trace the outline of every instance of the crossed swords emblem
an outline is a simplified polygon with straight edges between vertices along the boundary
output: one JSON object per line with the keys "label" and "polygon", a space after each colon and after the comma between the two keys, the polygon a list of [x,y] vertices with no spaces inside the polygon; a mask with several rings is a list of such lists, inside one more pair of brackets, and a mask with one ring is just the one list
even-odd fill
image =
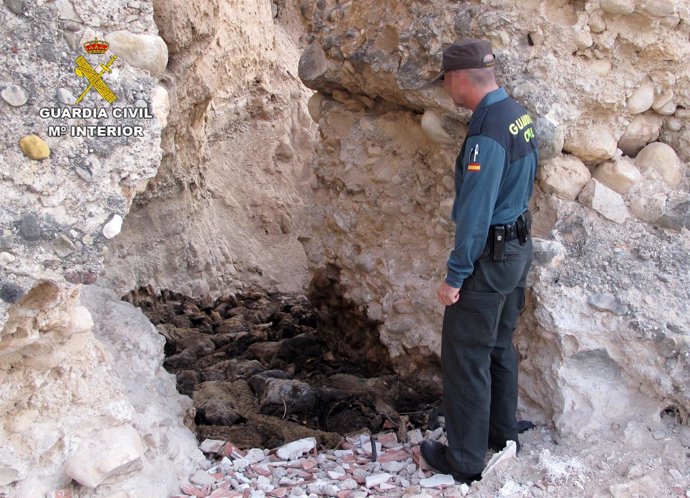
{"label": "crossed swords emblem", "polygon": [[114,54],[106,65],[100,64],[102,70],[97,73],[96,71],[82,55],[76,58],[77,67],[75,69],[76,76],[84,77],[90,82],[87,87],[76,100],[76,104],[80,103],[81,101],[89,92],[93,88],[107,101],[111,104],[116,100],[116,96],[107,85],[102,78],[106,71],[110,73],[112,72],[110,68],[117,58]]}

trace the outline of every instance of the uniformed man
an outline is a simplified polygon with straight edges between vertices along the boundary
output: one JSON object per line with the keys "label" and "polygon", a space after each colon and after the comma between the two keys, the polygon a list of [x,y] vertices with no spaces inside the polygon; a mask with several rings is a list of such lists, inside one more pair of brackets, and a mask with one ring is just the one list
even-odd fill
{"label": "uniformed man", "polygon": [[447,275],[437,291],[438,300],[446,306],[442,331],[442,356],[444,407],[448,446],[427,439],[421,446],[421,454],[434,470],[453,475],[456,480],[467,483],[480,479],[488,447],[501,450],[509,439],[518,443],[517,402],[517,359],[512,339],[517,318],[524,305],[525,283],[532,257],[532,244],[529,235],[530,219],[527,211],[538,161],[537,145],[531,118],[526,110],[496,84],[494,67],[495,57],[490,43],[482,40],[461,40],[443,51],[442,72],[434,81],[443,79],[443,86],[456,105],[473,111],[464,143],[455,163],[456,193],[451,217],[456,222],[455,244],[449,256]]}

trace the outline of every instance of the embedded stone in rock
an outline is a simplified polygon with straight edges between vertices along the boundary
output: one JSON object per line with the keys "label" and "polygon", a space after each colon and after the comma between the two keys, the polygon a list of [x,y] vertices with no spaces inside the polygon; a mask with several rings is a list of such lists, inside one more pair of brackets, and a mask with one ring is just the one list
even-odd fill
{"label": "embedded stone in rock", "polygon": [[594,172],[593,177],[602,183],[620,194],[624,194],[636,183],[642,178],[641,174],[630,158],[622,157],[616,160],[603,163]]}
{"label": "embedded stone in rock", "polygon": [[630,14],[634,12],[635,6],[635,0],[602,0],[600,3],[601,9],[611,14]]}
{"label": "embedded stone in rock", "polygon": [[658,193],[648,196],[642,196],[633,198],[630,203],[630,208],[634,216],[639,220],[651,223],[655,223],[661,218],[664,213],[667,200],[667,195],[662,193]]}
{"label": "embedded stone in rock", "polygon": [[670,90],[656,97],[652,106],[652,109],[658,114],[666,116],[670,116],[674,114],[676,110],[677,105],[674,99],[674,95],[672,90]]}
{"label": "embedded stone in rock", "polygon": [[24,294],[24,290],[16,284],[9,282],[3,284],[0,288],[0,299],[8,303],[14,303],[18,301]]}
{"label": "embedded stone in rock", "polygon": [[599,311],[607,311],[623,317],[628,311],[628,306],[621,302],[619,298],[610,294],[593,294],[588,299],[588,304]]}
{"label": "embedded stone in rock", "polygon": [[319,91],[325,82],[325,75],[329,67],[329,63],[325,53],[321,45],[317,42],[314,42],[305,49],[300,58],[298,66],[298,74],[300,78],[307,87]]}
{"label": "embedded stone in rock", "polygon": [[657,171],[669,186],[677,186],[680,182],[682,178],[682,165],[676,153],[673,148],[666,144],[661,142],[655,142],[648,145],[641,150],[635,159],[635,164],[641,171],[645,171],[650,168]]}
{"label": "embedded stone in rock", "polygon": [[424,488],[432,488],[444,486],[451,486],[455,484],[454,478],[450,475],[444,474],[434,474],[433,476],[420,480],[420,486]]}
{"label": "embedded stone in rock", "polygon": [[421,127],[429,138],[434,142],[445,145],[455,143],[455,141],[444,129],[440,118],[434,111],[426,110],[421,119]]}
{"label": "embedded stone in rock", "polygon": [[89,488],[96,488],[106,479],[129,471],[141,466],[141,458],[145,452],[140,436],[133,427],[126,425],[120,427],[109,429],[95,437],[86,437],[66,460],[65,473],[80,484]]}
{"label": "embedded stone in rock", "polygon": [[648,13],[649,15],[657,17],[666,17],[671,16],[676,13],[676,2],[673,0],[648,0],[642,3],[644,12]]}
{"label": "embedded stone in rock", "polygon": [[539,145],[539,160],[541,164],[549,160],[558,156],[562,151],[564,144],[565,136],[562,128],[547,118],[540,117],[534,122],[535,131]]}
{"label": "embedded stone in rock", "polygon": [[632,114],[639,114],[648,110],[651,108],[654,102],[654,88],[651,81],[646,80],[637,88],[627,100],[626,104],[628,111]]}
{"label": "embedded stone in rock", "polygon": [[683,201],[685,202],[670,203],[670,206],[667,206],[664,213],[658,220],[659,225],[678,231],[680,231],[684,228],[690,229],[690,201]]}
{"label": "embedded stone in rock", "polygon": [[24,8],[25,0],[4,0],[4,4],[14,13],[16,14],[20,14],[22,13]]}
{"label": "embedded stone in rock", "polygon": [[559,155],[541,166],[538,171],[538,178],[541,184],[542,190],[547,193],[553,194],[562,199],[569,200],[575,200],[584,186],[591,179],[591,174],[589,170],[581,160],[574,156],[570,155]]}
{"label": "embedded stone in rock", "polygon": [[547,268],[554,268],[560,265],[566,256],[566,249],[559,241],[547,240],[535,237],[533,239],[534,258],[536,263]]}
{"label": "embedded stone in rock", "polygon": [[15,107],[18,107],[23,105],[27,102],[28,98],[28,94],[26,90],[22,87],[18,85],[9,85],[0,92],[0,96],[9,104]]}
{"label": "embedded stone in rock", "polygon": [[19,230],[22,238],[28,241],[35,241],[41,239],[41,230],[39,222],[38,217],[32,213],[24,213],[19,223]]}
{"label": "embedded stone in rock", "polygon": [[157,119],[161,129],[167,128],[168,118],[170,110],[169,94],[165,88],[159,85],[154,88],[151,95],[151,106],[153,114]]}
{"label": "embedded stone in rock", "polygon": [[111,239],[120,233],[123,221],[122,217],[118,214],[114,214],[110,221],[104,225],[102,232],[107,239]]}
{"label": "embedded stone in rock", "polygon": [[52,246],[55,252],[60,258],[64,258],[68,256],[74,252],[76,248],[73,242],[63,234],[61,234],[53,241]]}
{"label": "embedded stone in rock", "polygon": [[282,460],[295,460],[316,448],[316,440],[314,437],[311,437],[291,442],[279,448],[275,454]]}
{"label": "embedded stone in rock", "polygon": [[59,103],[66,105],[75,105],[76,99],[72,93],[67,89],[63,88],[59,88],[56,93],[56,96]]}
{"label": "embedded stone in rock", "polygon": [[154,76],[160,75],[166,68],[168,61],[168,49],[164,40],[159,36],[153,35],[135,34],[125,30],[108,33],[105,38],[110,45],[110,50],[115,54],[123,58],[128,64],[148,71]]}
{"label": "embedded stone in rock", "polygon": [[579,157],[582,161],[596,163],[605,161],[614,157],[617,147],[617,141],[608,128],[599,125],[587,126],[583,125],[578,128],[570,129],[565,141],[563,149]]}
{"label": "embedded stone in rock", "polygon": [[308,111],[313,121],[318,124],[321,116],[321,106],[325,96],[319,92],[315,92],[309,99],[307,105]]}
{"label": "embedded stone in rock", "polygon": [[30,158],[36,160],[41,160],[49,157],[50,153],[50,149],[45,141],[36,135],[28,135],[20,139],[19,145],[22,151]]}
{"label": "embedded stone in rock", "polygon": [[622,223],[630,216],[621,195],[610,189],[593,178],[583,189],[578,198],[582,204],[598,212],[607,218],[617,223]]}
{"label": "embedded stone in rock", "polygon": [[647,144],[657,139],[663,122],[662,118],[650,113],[635,116],[628,126],[624,134],[618,142],[618,146],[625,155],[633,157]]}

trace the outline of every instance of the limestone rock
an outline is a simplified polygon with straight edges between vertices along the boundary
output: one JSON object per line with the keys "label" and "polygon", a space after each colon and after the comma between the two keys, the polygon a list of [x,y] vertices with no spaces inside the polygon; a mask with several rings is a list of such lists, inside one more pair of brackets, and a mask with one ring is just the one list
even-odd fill
{"label": "limestone rock", "polygon": [[648,113],[636,116],[630,123],[618,143],[618,146],[626,156],[634,157],[644,146],[658,138],[662,123],[662,119],[652,114]]}
{"label": "limestone rock", "polygon": [[674,114],[677,108],[677,105],[674,99],[673,91],[669,90],[656,97],[652,106],[652,109],[658,114],[666,116],[670,116]]}
{"label": "limestone rock", "polygon": [[168,116],[170,112],[169,92],[163,87],[159,85],[153,89],[151,97],[151,104],[152,112],[159,122],[161,129],[167,128]]}
{"label": "limestone rock", "polygon": [[560,155],[541,165],[538,171],[538,176],[542,189],[547,193],[553,194],[562,199],[567,200],[575,200],[584,186],[591,179],[591,173],[584,163],[576,157],[571,155]]}
{"label": "limestone rock", "polygon": [[316,447],[316,439],[312,437],[291,442],[281,447],[276,451],[276,455],[283,460],[294,460],[311,451]]}
{"label": "limestone rock", "polygon": [[36,135],[27,135],[20,140],[19,144],[22,151],[30,158],[36,160],[41,160],[50,157],[50,150],[46,142]]}
{"label": "limestone rock", "polygon": [[654,102],[654,88],[651,81],[646,80],[637,88],[627,100],[626,104],[629,112],[632,114],[640,114],[650,109]]}
{"label": "limestone rock", "polygon": [[102,232],[104,236],[108,239],[110,239],[116,236],[120,233],[122,226],[123,220],[121,216],[115,213],[110,220],[104,225]]}
{"label": "limestone rock", "polygon": [[642,196],[634,197],[630,202],[630,210],[637,219],[650,223],[655,223],[661,218],[664,213],[667,200],[667,195],[662,193],[657,193],[649,196]]}
{"label": "limestone rock", "polygon": [[599,182],[595,179],[591,179],[583,189],[578,198],[582,204],[593,209],[601,214],[605,217],[617,223],[623,223],[629,216],[628,211],[622,198],[619,194]]}
{"label": "limestone rock", "polygon": [[534,126],[539,146],[539,160],[541,164],[559,155],[563,148],[565,136],[562,128],[547,118],[540,117],[535,120]]}
{"label": "limestone rock", "polygon": [[617,141],[609,129],[600,125],[591,126],[569,129],[564,145],[564,150],[579,157],[582,161],[598,163],[612,158],[615,154],[617,146]]}
{"label": "limestone rock", "polygon": [[132,66],[147,70],[152,76],[157,76],[163,73],[168,63],[168,51],[166,43],[160,36],[139,34],[135,34],[125,30],[121,30],[108,33],[105,38],[110,45],[109,50],[123,59]]}
{"label": "limestone rock", "polygon": [[658,219],[658,224],[664,227],[672,229],[672,230],[681,231],[685,228],[690,230],[690,200],[686,200],[679,202],[673,202],[667,203],[663,215]]}
{"label": "limestone rock", "polygon": [[15,107],[19,107],[23,105],[27,102],[28,98],[28,94],[26,90],[22,87],[18,85],[9,85],[0,92],[0,96],[9,104]]}
{"label": "limestone rock", "polygon": [[97,488],[105,479],[119,475],[141,466],[141,459],[144,453],[144,448],[140,437],[134,428],[128,425],[106,430],[100,434],[88,437],[67,459],[65,470],[67,475],[84,486],[90,488]]}
{"label": "limestone rock", "polygon": [[447,133],[443,127],[440,117],[433,110],[426,110],[422,116],[421,123],[422,128],[429,138],[435,142],[443,145],[447,145],[455,143],[455,140]]}
{"label": "limestone rock", "polygon": [[646,0],[643,4],[643,8],[644,12],[656,17],[667,17],[672,15],[676,13],[676,8],[674,0]]}
{"label": "limestone rock", "polygon": [[666,144],[661,142],[655,142],[646,146],[640,151],[635,160],[635,164],[642,172],[650,168],[657,171],[669,186],[675,186],[679,184],[682,178],[682,165],[676,153],[673,148]]}
{"label": "limestone rock", "polygon": [[634,12],[635,6],[635,0],[602,0],[600,4],[602,10],[611,14],[630,14]]}
{"label": "limestone rock", "polygon": [[594,171],[593,177],[597,180],[620,194],[624,194],[636,183],[642,178],[641,174],[630,158],[622,157],[616,160],[603,163]]}

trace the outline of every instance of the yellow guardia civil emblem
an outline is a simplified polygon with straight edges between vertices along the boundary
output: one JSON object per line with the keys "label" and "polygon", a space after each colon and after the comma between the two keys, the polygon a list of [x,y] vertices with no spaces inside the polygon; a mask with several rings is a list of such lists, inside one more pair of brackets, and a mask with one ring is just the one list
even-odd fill
{"label": "yellow guardia civil emblem", "polygon": [[[102,98],[111,104],[118,98],[108,86],[103,79],[105,72],[112,72],[110,68],[117,58],[114,54],[106,64],[100,64],[101,71],[97,72],[89,63],[83,55],[76,58],[75,74],[81,78],[86,78],[89,84],[76,100],[76,104],[80,103],[83,98],[87,95],[92,88],[96,90]],[[85,43],[84,48],[87,53],[100,55],[105,53],[109,47],[108,43],[102,40],[95,39]]]}

